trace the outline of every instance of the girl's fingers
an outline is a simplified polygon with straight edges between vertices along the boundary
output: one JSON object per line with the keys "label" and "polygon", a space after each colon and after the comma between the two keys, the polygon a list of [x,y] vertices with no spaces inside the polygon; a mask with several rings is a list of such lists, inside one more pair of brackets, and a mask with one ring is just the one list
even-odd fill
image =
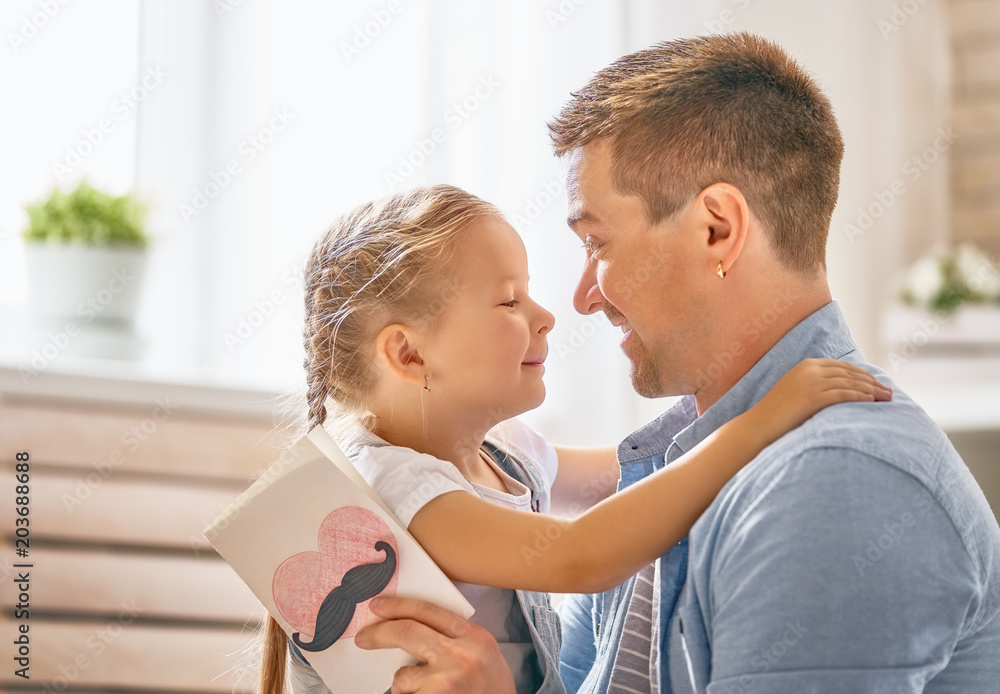
{"label": "girl's fingers", "polygon": [[870,399],[882,401],[892,400],[892,389],[879,382],[863,378],[850,376],[837,376],[824,380],[820,387],[821,392],[831,397],[852,400],[860,398],[849,397],[851,393],[867,396],[866,399]]}
{"label": "girl's fingers", "polygon": [[878,396],[883,395],[889,395],[885,399],[891,399],[891,388],[883,384],[872,374],[859,366],[850,363],[832,359],[806,360],[812,362],[810,366],[816,369],[815,375],[820,375],[824,389],[839,388],[845,388],[855,389]]}

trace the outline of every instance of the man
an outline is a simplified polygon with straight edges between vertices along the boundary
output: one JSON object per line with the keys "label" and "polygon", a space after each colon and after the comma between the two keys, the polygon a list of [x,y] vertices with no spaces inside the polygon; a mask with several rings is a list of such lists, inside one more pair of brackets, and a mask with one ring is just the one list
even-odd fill
{"label": "man", "polygon": [[[684,540],[632,580],[604,594],[570,597],[563,606],[562,677],[570,692],[997,692],[1000,667],[1000,530],[978,486],[939,428],[903,393],[895,388],[893,402],[874,407],[850,403],[826,409],[770,447],[730,482]],[[804,357],[827,357],[856,362],[888,380],[857,348],[828,289],[825,268],[826,235],[837,196],[842,140],[829,103],[811,79],[775,45],[752,35],[736,34],[675,41],[624,57],[601,72],[574,96],[550,127],[557,154],[569,154],[569,224],[587,247],[587,260],[574,302],[580,313],[603,311],[624,333],[622,348],[631,362],[633,386],[643,396],[687,395],[675,407],[625,440],[618,449],[623,488],[669,463],[761,398],[782,375]],[[425,606],[391,603],[384,616],[401,617],[364,636],[362,643],[408,644],[429,664],[426,673],[486,681],[495,660],[488,641],[459,621]],[[471,680],[454,691],[490,691]]]}

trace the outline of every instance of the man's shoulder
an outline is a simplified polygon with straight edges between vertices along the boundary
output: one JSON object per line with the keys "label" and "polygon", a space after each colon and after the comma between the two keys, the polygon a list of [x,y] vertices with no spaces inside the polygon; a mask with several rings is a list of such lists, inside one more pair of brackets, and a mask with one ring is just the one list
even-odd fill
{"label": "man's shoulder", "polygon": [[787,434],[762,452],[751,469],[762,472],[771,466],[785,466],[807,458],[828,460],[835,464],[837,460],[862,457],[878,462],[931,486],[943,466],[965,466],[939,426],[904,392],[896,390],[892,402],[854,402],[837,404],[820,411],[801,426]]}
{"label": "man's shoulder", "polygon": [[[1000,528],[977,482],[942,430],[906,394],[896,390],[892,403],[847,403],[826,408],[800,427],[767,448],[726,486],[692,532],[692,543],[701,544],[710,537],[739,536],[739,527],[771,517],[781,521],[774,527],[795,533],[821,521],[824,540],[833,543],[854,537],[858,527],[914,518],[937,518],[935,522],[951,528],[979,569],[1000,572]],[[819,507],[837,510],[827,515],[816,512]]]}

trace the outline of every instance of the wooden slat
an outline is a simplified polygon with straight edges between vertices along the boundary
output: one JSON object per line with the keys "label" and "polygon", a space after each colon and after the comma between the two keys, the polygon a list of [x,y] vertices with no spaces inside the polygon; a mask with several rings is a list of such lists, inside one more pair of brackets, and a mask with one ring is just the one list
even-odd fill
{"label": "wooden slat", "polygon": [[959,38],[968,35],[981,34],[985,32],[1000,33],[1000,14],[997,10],[995,0],[962,0],[949,2],[949,10],[953,33]]}
{"label": "wooden slat", "polygon": [[[237,674],[234,670],[241,662],[241,651],[250,642],[250,633],[231,629],[157,629],[138,623],[126,623],[130,618],[126,613],[120,624],[117,618],[109,622],[89,624],[32,621],[29,625],[30,649],[30,682],[13,676],[14,663],[7,658],[0,675],[0,686],[49,685],[53,690],[70,692],[83,688],[136,688],[166,691],[231,692],[237,684]],[[4,635],[14,634],[19,621],[5,618],[0,621],[0,629]],[[251,681],[255,673],[252,669],[245,674]],[[242,686],[239,691],[249,691],[251,686]],[[10,645],[3,647],[9,653]]]}
{"label": "wooden slat", "polygon": [[124,414],[119,410],[79,410],[33,404],[20,403],[15,405],[0,403],[0,439],[3,443],[2,460],[12,460],[15,450],[28,450],[35,461],[77,466],[89,472],[103,464],[132,471],[147,471],[225,479],[246,479],[261,473],[280,456],[280,432],[267,425],[248,421],[185,416],[156,407]]}
{"label": "wooden slat", "polygon": [[953,105],[952,125],[956,133],[960,133],[962,137],[982,135],[991,135],[996,133],[1000,119],[1000,99],[995,99],[959,102]]}
{"label": "wooden slat", "polygon": [[982,241],[997,240],[997,231],[1000,227],[1000,201],[995,204],[972,208],[953,209],[952,216],[955,241],[969,240],[978,242]]}
{"label": "wooden slat", "polygon": [[[41,549],[31,551],[29,560],[34,567],[22,570],[29,572],[31,607],[49,614],[68,613],[112,614],[122,609],[124,605],[134,605],[144,617],[168,618],[172,621],[197,620],[244,624],[263,608],[253,594],[232,569],[221,559],[137,555],[117,552]],[[8,607],[16,603],[18,589],[13,579],[0,584],[0,603]]]}
{"label": "wooden slat", "polygon": [[[106,478],[90,469],[81,469],[78,473],[55,470],[40,463],[31,463],[30,530],[36,539],[55,538],[94,542],[136,544],[164,547],[186,548],[196,553],[211,549],[201,532],[252,483],[248,479],[225,486],[192,484],[190,480],[150,480],[113,472]],[[0,527],[5,535],[13,532],[15,512],[13,503],[0,504]],[[9,464],[2,466],[3,478],[13,483],[13,468]]]}
{"label": "wooden slat", "polygon": [[954,162],[953,184],[956,192],[969,188],[989,188],[995,191],[1000,190],[1000,152],[994,152],[963,158]]}

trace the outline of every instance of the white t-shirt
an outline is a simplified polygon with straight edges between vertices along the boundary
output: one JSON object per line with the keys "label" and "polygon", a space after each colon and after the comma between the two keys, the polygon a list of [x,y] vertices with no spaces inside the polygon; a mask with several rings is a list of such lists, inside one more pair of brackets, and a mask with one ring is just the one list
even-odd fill
{"label": "white t-shirt", "polygon": [[[466,491],[498,505],[528,512],[532,512],[530,491],[491,461],[492,466],[508,488],[509,494],[467,481],[453,464],[408,448],[389,445],[373,434],[360,443],[367,444],[351,459],[357,470],[404,526],[408,527],[417,511],[437,496],[454,491]],[[471,620],[489,631],[496,639],[513,675],[518,693],[536,692],[541,683],[541,675],[526,622],[513,590],[455,582],[456,586],[476,610]],[[502,423],[488,433],[487,439],[518,458],[523,464],[533,466],[545,481],[544,488],[539,490],[539,510],[544,513],[549,511],[550,491],[559,467],[555,449],[543,438],[518,420],[513,419]]]}

